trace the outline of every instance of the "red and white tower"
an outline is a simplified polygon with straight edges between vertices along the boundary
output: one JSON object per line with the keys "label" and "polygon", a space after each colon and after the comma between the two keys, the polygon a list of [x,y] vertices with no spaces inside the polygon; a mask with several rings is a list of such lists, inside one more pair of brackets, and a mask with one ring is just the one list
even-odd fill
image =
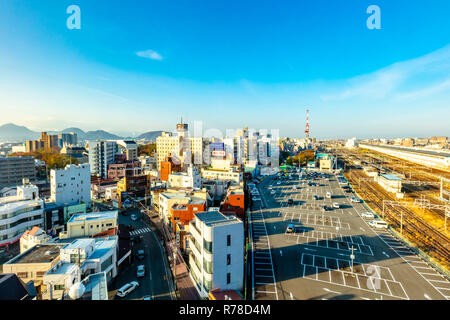
{"label": "red and white tower", "polygon": [[309,138],[309,131],[310,133],[309,128],[309,110],[307,110],[306,126],[305,133],[306,138]]}

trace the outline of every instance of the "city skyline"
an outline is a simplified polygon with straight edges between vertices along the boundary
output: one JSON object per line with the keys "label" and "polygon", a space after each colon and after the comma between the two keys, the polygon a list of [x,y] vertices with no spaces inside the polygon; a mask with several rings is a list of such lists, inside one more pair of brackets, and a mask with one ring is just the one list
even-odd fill
{"label": "city skyline", "polygon": [[[127,7],[119,3],[78,1],[82,22],[80,30],[69,30],[66,26],[68,2],[53,5],[28,2],[24,3],[3,2],[0,6],[0,39],[9,46],[0,47],[0,83],[2,122],[23,125],[33,130],[61,130],[68,127],[77,127],[86,131],[100,129],[121,135],[136,135],[142,132],[173,129],[180,116],[188,123],[203,121],[204,127],[222,130],[241,127],[280,129],[280,136],[304,137],[306,109],[310,110],[311,136],[321,138],[427,137],[450,134],[448,102],[450,98],[450,46],[443,30],[449,29],[450,23],[444,15],[450,5],[442,0],[431,10],[423,0],[406,5],[377,1],[382,13],[381,30],[369,30],[366,26],[368,1],[351,1],[353,5],[344,7],[338,3],[323,5],[308,2],[282,6],[270,1],[263,4],[230,2],[169,4],[152,2]],[[423,19],[412,23],[409,17],[420,14]]]}

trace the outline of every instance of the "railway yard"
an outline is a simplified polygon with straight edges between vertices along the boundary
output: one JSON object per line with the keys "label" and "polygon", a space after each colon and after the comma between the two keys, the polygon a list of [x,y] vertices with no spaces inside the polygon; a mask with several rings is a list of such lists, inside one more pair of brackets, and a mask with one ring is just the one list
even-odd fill
{"label": "railway yard", "polygon": [[[378,213],[395,231],[408,241],[411,246],[416,248],[428,255],[431,261],[446,271],[450,269],[449,224],[450,209],[448,198],[450,187],[450,172],[427,167],[365,149],[337,149],[335,151],[341,164],[345,167],[344,175],[354,190],[374,212]],[[370,169],[375,170],[379,174],[394,174],[403,180],[400,200],[395,193],[389,192],[377,183],[374,178],[367,175]]]}

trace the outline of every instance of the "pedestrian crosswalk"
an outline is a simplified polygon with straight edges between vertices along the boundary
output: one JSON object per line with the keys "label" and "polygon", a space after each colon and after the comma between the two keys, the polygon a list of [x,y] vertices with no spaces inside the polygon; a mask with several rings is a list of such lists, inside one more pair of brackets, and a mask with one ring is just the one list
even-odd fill
{"label": "pedestrian crosswalk", "polygon": [[131,237],[132,236],[141,234],[146,233],[152,231],[148,228],[140,228],[142,229],[138,229],[130,232]]}

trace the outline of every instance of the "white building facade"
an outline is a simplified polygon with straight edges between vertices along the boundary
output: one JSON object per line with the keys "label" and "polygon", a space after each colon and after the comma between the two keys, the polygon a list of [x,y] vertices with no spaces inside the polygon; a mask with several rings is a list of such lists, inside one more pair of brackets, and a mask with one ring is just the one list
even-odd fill
{"label": "white building facade", "polygon": [[50,175],[51,195],[51,199],[53,202],[66,203],[74,203],[74,202],[90,204],[91,202],[90,164],[82,164],[80,165],[67,165],[64,169],[54,170],[56,169],[51,170]]}
{"label": "white building facade", "polygon": [[189,262],[190,266],[190,274],[201,296],[206,298],[212,289],[229,290],[235,290],[240,291],[243,289],[244,273],[244,228],[243,223],[239,218],[232,216],[226,216],[217,211],[209,211],[195,214],[195,218],[190,223],[189,228],[191,235]]}
{"label": "white building facade", "polygon": [[44,209],[44,200],[39,199],[38,187],[32,185],[17,186],[17,195],[15,196],[0,198],[0,246],[1,246],[13,243],[17,241],[27,229],[30,229],[35,226],[44,227],[44,217],[43,213]]}
{"label": "white building facade", "polygon": [[105,179],[107,178],[108,169],[108,165],[115,162],[115,156],[118,152],[118,144],[114,141],[110,141],[99,140],[95,141],[89,141],[89,162],[90,166],[91,174],[100,176]]}

